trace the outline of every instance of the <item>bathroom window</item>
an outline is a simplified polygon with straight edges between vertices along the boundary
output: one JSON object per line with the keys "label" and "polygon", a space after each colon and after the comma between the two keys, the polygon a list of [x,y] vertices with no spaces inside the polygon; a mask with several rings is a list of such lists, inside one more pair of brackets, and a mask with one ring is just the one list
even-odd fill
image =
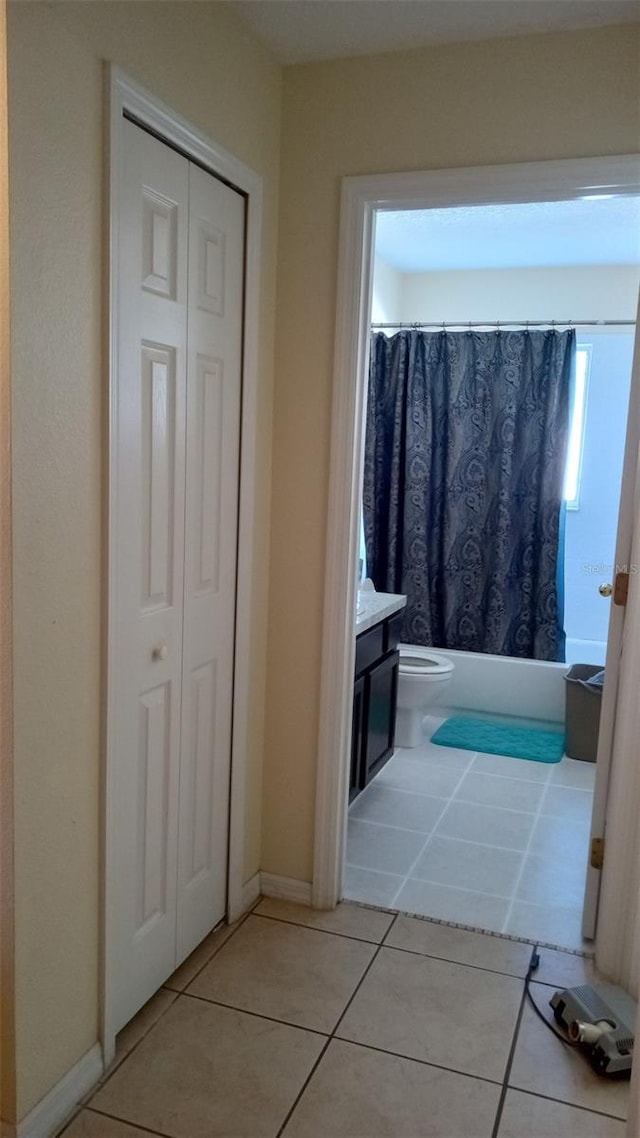
{"label": "bathroom window", "polygon": [[564,488],[564,498],[567,510],[578,510],[580,490],[585,431],[587,394],[592,345],[582,345],[576,349],[576,368],[574,393],[570,424],[568,449]]}

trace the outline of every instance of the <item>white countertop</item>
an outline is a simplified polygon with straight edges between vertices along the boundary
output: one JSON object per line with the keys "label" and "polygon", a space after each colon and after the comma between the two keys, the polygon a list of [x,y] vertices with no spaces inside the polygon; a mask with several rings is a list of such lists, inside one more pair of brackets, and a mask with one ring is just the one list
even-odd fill
{"label": "white countertop", "polygon": [[406,606],[407,599],[405,595],[390,594],[378,592],[373,590],[365,590],[357,593],[356,635],[359,635]]}

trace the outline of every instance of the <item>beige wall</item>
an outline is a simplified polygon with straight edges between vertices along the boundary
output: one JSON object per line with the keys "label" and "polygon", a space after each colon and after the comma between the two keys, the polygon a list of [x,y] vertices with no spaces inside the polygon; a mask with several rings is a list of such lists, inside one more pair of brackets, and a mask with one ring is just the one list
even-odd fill
{"label": "beige wall", "polygon": [[259,869],[264,684],[268,547],[274,295],[281,72],[261,46],[215,3],[56,3],[11,2],[8,21],[11,194],[14,480],[16,907],[18,1116],[24,1115],[96,1041],[98,1028],[99,806],[101,603],[105,578],[101,570],[101,460],[105,438],[101,318],[105,272],[100,230],[104,219],[102,136],[104,123],[103,60],[110,59],[263,176],[265,193],[264,260],[259,433],[257,462],[256,609],[254,616],[252,724],[245,876]]}
{"label": "beige wall", "polygon": [[279,240],[269,653],[263,869],[309,881],[312,869],[316,749],[322,618],[340,178],[348,175],[624,153],[639,149],[639,28],[624,27],[454,46],[289,68],[285,71]]}

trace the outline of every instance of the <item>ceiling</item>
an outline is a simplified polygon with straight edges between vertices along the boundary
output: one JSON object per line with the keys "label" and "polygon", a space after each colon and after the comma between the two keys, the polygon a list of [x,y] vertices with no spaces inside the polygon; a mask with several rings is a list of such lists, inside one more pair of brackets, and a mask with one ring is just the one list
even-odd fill
{"label": "ceiling", "polygon": [[640,5],[637,0],[227,0],[227,4],[262,40],[282,63],[291,64],[386,52],[437,44],[478,40],[556,30],[586,28],[640,21]]}
{"label": "ceiling", "polygon": [[402,272],[418,272],[498,268],[537,267],[640,263],[640,196],[580,199],[570,201],[455,207],[443,209],[378,212],[376,228],[376,254]]}

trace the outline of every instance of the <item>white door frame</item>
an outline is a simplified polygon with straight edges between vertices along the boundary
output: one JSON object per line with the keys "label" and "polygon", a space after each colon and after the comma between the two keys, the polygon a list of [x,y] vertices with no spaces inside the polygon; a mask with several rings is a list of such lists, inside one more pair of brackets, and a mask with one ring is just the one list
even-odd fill
{"label": "white door frame", "polygon": [[109,408],[108,413],[108,492],[106,526],[108,587],[105,591],[107,638],[105,650],[104,753],[102,788],[103,808],[102,903],[101,1034],[105,1066],[115,1054],[115,1035],[111,1016],[113,977],[112,931],[115,925],[115,895],[113,865],[114,823],[114,766],[111,753],[116,737],[116,709],[113,697],[115,609],[113,590],[115,577],[117,464],[117,309],[118,189],[122,149],[121,128],[125,114],[241,192],[247,200],[246,226],[238,545],[229,837],[227,918],[233,922],[246,908],[244,889],[245,789],[249,730],[250,648],[255,500],[255,465],[257,414],[262,211],[262,178],[113,66],[107,64],[106,81],[109,110],[109,136],[106,143],[110,201],[108,247],[109,269],[108,327]]}
{"label": "white door frame", "polygon": [[[342,186],[327,537],[316,795],[313,883],[313,905],[319,908],[335,907],[341,896],[347,813],[347,793],[354,656],[355,599],[364,434],[362,425],[368,355],[375,217],[377,210],[562,200],[598,193],[640,192],[639,155],[616,156],[344,178]],[[606,684],[602,720],[613,723],[616,694],[614,682]]]}

